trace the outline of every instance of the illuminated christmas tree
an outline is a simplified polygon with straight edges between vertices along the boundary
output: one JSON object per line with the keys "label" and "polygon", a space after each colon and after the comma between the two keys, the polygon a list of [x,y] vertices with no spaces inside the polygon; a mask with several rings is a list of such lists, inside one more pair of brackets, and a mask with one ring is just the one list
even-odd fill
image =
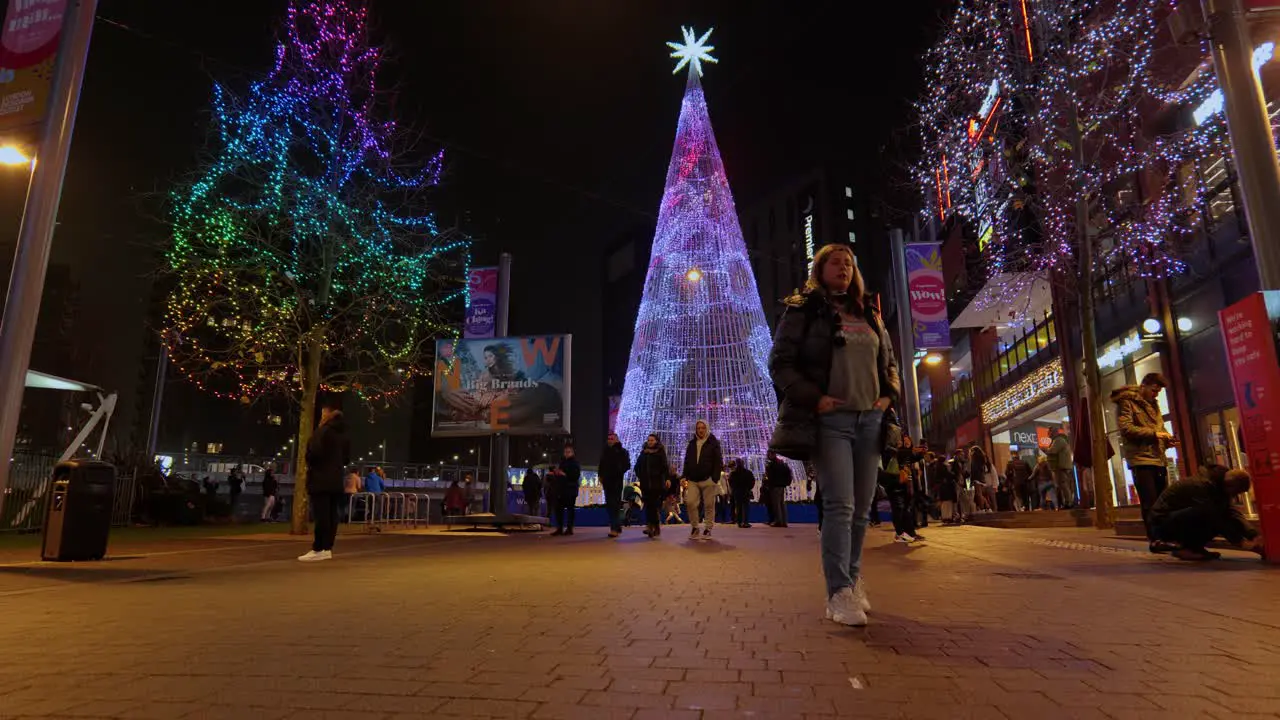
{"label": "illuminated christmas tree", "polygon": [[688,65],[689,73],[640,307],[616,426],[621,442],[635,455],[649,433],[657,433],[669,450],[672,460],[678,463],[697,419],[706,419],[722,444],[726,458],[743,457],[759,472],[776,417],[777,399],[766,368],[771,341],[734,203],[711,125],[700,79],[703,62],[715,62],[706,43],[711,31],[699,37],[684,28],[684,43],[669,43],[679,61],[676,73]]}
{"label": "illuminated christmas tree", "polygon": [[437,183],[442,156],[438,153],[417,159],[410,140],[392,122],[378,118],[380,51],[369,44],[365,9],[338,0],[289,4],[284,32],[271,71],[239,97],[222,85],[214,85],[212,153],[194,180],[171,195],[172,243],[165,256],[173,287],[165,312],[163,334],[173,366],[194,383],[217,396],[248,403],[266,394],[282,394],[301,404],[294,512],[295,531],[305,529],[305,466],[301,452],[310,437],[318,392],[347,393],[363,402],[382,402],[409,386],[415,376],[428,372],[435,337],[454,334],[449,305],[463,296],[468,243],[438,229],[423,197]]}

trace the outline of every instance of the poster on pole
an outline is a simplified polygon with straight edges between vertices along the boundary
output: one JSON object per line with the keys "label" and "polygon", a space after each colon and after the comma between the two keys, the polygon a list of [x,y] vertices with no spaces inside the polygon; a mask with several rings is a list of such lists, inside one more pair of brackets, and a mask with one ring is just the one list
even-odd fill
{"label": "poster on pole", "polygon": [[476,338],[437,340],[436,350],[432,428],[432,437],[505,435],[556,435],[570,433],[571,335],[540,335],[484,339]]}
{"label": "poster on pole", "polygon": [[905,245],[905,266],[907,274],[907,286],[915,348],[920,349],[942,349],[951,347],[949,322],[947,314],[946,292],[940,251],[942,243],[910,243]]}
{"label": "poster on pole", "polygon": [[17,128],[40,123],[47,110],[56,61],[61,41],[63,24],[68,4],[67,0],[9,0],[0,31],[0,133],[7,133]]}
{"label": "poster on pole", "polygon": [[499,269],[495,267],[479,267],[470,269],[468,276],[468,293],[465,311],[463,338],[493,339],[495,333],[498,281]]}

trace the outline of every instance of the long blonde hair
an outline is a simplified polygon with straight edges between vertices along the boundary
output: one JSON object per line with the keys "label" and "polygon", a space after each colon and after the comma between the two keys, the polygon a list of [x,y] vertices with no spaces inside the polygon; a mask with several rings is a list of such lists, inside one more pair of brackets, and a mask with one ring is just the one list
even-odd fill
{"label": "long blonde hair", "polygon": [[865,281],[858,266],[856,258],[851,247],[838,243],[833,243],[822,246],[815,255],[810,272],[805,284],[806,293],[817,292],[827,296],[829,291],[822,283],[822,274],[826,263],[830,260],[831,256],[837,253],[845,253],[849,255],[853,266],[853,274],[848,292],[849,304],[860,311],[864,305],[864,297],[866,293]]}

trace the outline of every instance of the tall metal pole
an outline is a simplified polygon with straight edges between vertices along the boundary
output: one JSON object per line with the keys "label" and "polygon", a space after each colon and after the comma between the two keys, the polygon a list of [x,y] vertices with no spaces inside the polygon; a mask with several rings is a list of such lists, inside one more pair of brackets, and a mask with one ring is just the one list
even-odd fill
{"label": "tall metal pole", "polygon": [[157,364],[157,372],[155,385],[153,391],[153,397],[148,438],[148,461],[155,457],[158,441],[158,431],[162,408],[163,396],[167,378],[167,367],[168,361],[167,344],[162,340],[160,346],[160,354]]}
{"label": "tall metal pole", "polygon": [[1280,289],[1280,163],[1260,81],[1253,69],[1253,49],[1241,0],[1202,0],[1203,11],[1211,33],[1214,66],[1225,101],[1224,109],[1246,217],[1262,290]]}
{"label": "tall metal pole", "polygon": [[0,511],[8,481],[30,357],[57,214],[98,0],[75,0],[68,9],[62,30],[64,34],[51,90],[48,114],[35,158],[0,329]]}
{"label": "tall metal pole", "polygon": [[922,422],[916,375],[914,335],[910,312],[910,302],[907,284],[904,235],[901,229],[892,229],[890,232],[899,335],[903,356],[900,360],[900,375],[903,387],[902,400],[904,415],[903,421],[908,435],[918,439],[922,437]]}
{"label": "tall metal pole", "polygon": [[[502,516],[507,514],[507,483],[506,472],[509,462],[509,437],[504,434],[497,434],[493,439],[489,468],[489,511],[495,515]],[[502,253],[499,259],[497,302],[495,324],[495,338],[507,337],[509,330],[510,279],[512,262],[512,254]]]}

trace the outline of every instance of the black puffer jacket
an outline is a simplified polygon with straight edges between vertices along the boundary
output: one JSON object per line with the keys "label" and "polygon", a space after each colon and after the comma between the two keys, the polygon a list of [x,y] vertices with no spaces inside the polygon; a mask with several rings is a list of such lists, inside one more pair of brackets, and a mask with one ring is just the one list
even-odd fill
{"label": "black puffer jacket", "polygon": [[[815,413],[820,399],[827,394],[835,340],[839,325],[834,310],[820,292],[812,291],[787,298],[787,307],[777,327],[769,363],[772,378],[782,395],[779,422],[804,421]],[[899,374],[891,342],[879,313],[872,307],[869,296],[864,302],[864,319],[880,336],[878,363],[880,396],[896,401],[900,391]]]}
{"label": "black puffer jacket", "polygon": [[723,457],[720,443],[713,434],[709,434],[704,443],[701,454],[698,453],[696,437],[690,440],[687,446],[683,468],[683,476],[692,483],[709,480],[713,482],[718,482],[723,472]]}
{"label": "black puffer jacket", "polygon": [[344,489],[344,480],[345,470],[349,463],[350,447],[345,419],[341,413],[335,413],[331,419],[317,428],[308,443],[305,455],[307,463],[306,488],[309,492],[330,493],[342,493]]}

